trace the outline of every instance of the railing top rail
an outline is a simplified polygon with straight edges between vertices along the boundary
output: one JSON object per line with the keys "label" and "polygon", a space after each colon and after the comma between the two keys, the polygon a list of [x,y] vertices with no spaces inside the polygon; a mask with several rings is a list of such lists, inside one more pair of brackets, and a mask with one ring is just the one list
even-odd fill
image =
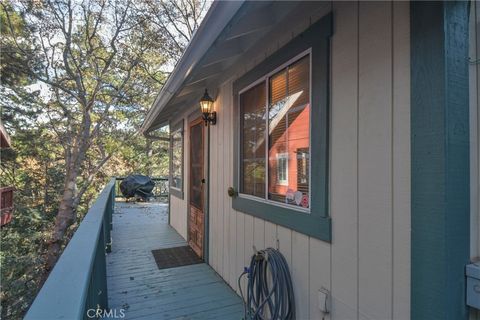
{"label": "railing top rail", "polygon": [[95,258],[96,250],[99,239],[107,204],[112,191],[115,186],[115,178],[112,178],[100,194],[95,202],[88,211],[85,217],[60,257],[27,313],[25,319],[29,320],[46,319],[81,319],[84,317],[86,300],[89,288],[89,283]]}

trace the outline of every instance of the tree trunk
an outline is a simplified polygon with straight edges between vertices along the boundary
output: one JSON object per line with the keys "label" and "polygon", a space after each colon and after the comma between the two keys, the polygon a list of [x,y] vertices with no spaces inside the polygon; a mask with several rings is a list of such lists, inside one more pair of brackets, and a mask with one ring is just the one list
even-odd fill
{"label": "tree trunk", "polygon": [[55,221],[55,224],[51,241],[49,242],[46,257],[46,263],[45,267],[47,272],[51,271],[59,257],[65,234],[69,226],[71,226],[75,220],[75,213],[76,209],[74,205],[74,201],[76,189],[77,170],[73,168],[67,171],[67,175],[65,179],[65,184],[63,194],[58,211]]}
{"label": "tree trunk", "polygon": [[51,240],[48,245],[45,268],[45,276],[43,280],[46,280],[46,276],[53,268],[59,257],[64,239],[67,229],[74,223],[76,216],[76,211],[78,204],[75,200],[77,188],[76,180],[79,174],[79,170],[85,158],[89,145],[91,121],[90,115],[88,111],[84,111],[82,121],[83,125],[82,129],[79,133],[78,145],[74,146],[73,150],[68,150],[66,156],[66,174],[63,194],[60,203]]}

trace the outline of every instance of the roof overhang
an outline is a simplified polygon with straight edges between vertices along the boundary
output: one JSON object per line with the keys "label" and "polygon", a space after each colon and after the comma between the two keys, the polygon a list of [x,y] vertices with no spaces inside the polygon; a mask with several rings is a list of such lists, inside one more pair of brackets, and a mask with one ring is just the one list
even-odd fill
{"label": "roof overhang", "polygon": [[[165,108],[181,86],[191,76],[194,69],[210,47],[227,25],[232,18],[242,5],[244,1],[215,1],[211,6],[201,24],[195,33],[185,51],[154,102],[146,116],[140,132],[145,133],[156,129],[167,123],[169,118],[168,116],[172,111]],[[164,110],[166,114],[161,114]]]}
{"label": "roof overhang", "polygon": [[251,64],[252,59],[258,59],[259,47],[272,46],[278,49],[279,43],[274,40],[282,37],[287,38],[291,36],[295,23],[304,21],[315,12],[323,14],[330,10],[330,3],[301,1],[215,1],[211,7],[187,48],[150,109],[141,128],[141,133],[146,134],[165,125],[178,114],[195,105],[207,88],[214,99],[216,88],[235,74],[245,65]]}

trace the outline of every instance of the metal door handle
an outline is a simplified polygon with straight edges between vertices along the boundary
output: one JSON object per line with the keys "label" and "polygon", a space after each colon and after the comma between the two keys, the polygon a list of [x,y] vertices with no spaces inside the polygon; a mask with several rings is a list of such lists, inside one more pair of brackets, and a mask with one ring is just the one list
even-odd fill
{"label": "metal door handle", "polygon": [[201,182],[203,184],[205,184],[206,180],[204,179],[202,179]]}

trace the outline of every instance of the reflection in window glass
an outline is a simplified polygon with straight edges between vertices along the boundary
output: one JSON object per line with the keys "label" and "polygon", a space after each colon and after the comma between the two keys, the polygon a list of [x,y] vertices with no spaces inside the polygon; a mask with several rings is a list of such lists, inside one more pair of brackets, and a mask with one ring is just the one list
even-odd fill
{"label": "reflection in window glass", "polygon": [[277,173],[278,183],[282,185],[288,185],[288,153],[282,153],[277,155]]}
{"label": "reflection in window glass", "polygon": [[309,207],[308,159],[310,139],[310,115],[309,60],[307,56],[269,78],[269,84],[268,131],[269,135],[268,152],[269,156],[268,163],[269,182],[268,189],[268,198],[275,201],[306,207]]}
{"label": "reflection in window glass", "polygon": [[[241,139],[240,152],[240,193],[256,196],[283,203],[310,208],[309,200],[310,188],[309,184],[310,116],[310,72],[309,55],[274,74],[264,81],[240,94],[240,135]],[[265,176],[268,171],[268,182]]]}
{"label": "reflection in window glass", "polygon": [[309,155],[308,148],[299,148],[301,149],[297,149],[297,176],[298,190],[302,192],[303,193],[308,193],[309,173]]}
{"label": "reflection in window glass", "polygon": [[265,130],[266,126],[265,111],[266,91],[264,81],[262,83],[246,91],[240,95],[241,148],[240,157],[240,192],[244,194],[252,195],[260,197],[265,197]]}
{"label": "reflection in window glass", "polygon": [[171,133],[171,146],[172,150],[171,161],[171,172],[172,176],[171,183],[171,187],[179,189],[182,189],[183,179],[182,175],[183,153],[183,145],[182,132],[182,128],[178,128]]}

